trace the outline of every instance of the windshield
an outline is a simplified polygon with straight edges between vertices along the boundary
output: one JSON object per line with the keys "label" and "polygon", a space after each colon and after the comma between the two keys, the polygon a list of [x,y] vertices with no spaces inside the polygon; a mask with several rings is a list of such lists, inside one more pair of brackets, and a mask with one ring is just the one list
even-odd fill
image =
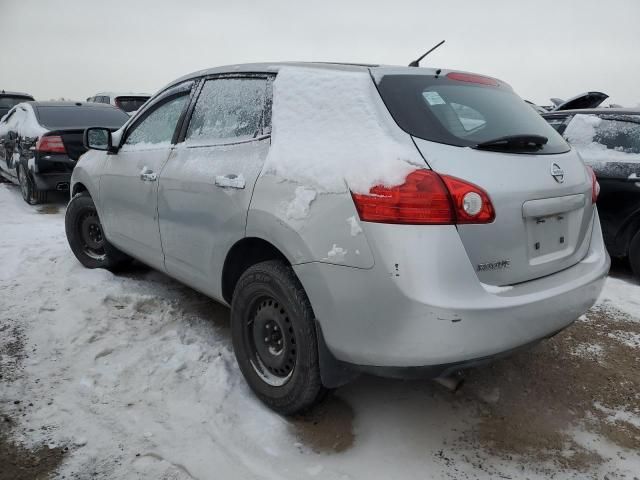
{"label": "windshield", "polygon": [[137,111],[150,97],[141,97],[125,96],[121,96],[116,98],[115,102],[116,106],[117,106],[126,112],[129,113]]}
{"label": "windshield", "polygon": [[453,80],[444,76],[392,74],[383,76],[377,85],[383,100],[393,117],[400,127],[411,135],[431,141],[457,146],[474,146],[504,137],[530,136],[535,135],[545,137],[549,140],[538,149],[518,151],[516,153],[552,154],[567,152],[570,148],[562,138],[547,122],[508,87]]}
{"label": "windshield", "polygon": [[40,124],[51,129],[78,128],[85,128],[91,126],[97,126],[111,128],[118,128],[124,124],[129,118],[127,114],[115,108],[111,107],[71,106],[38,106],[36,109],[38,119]]}

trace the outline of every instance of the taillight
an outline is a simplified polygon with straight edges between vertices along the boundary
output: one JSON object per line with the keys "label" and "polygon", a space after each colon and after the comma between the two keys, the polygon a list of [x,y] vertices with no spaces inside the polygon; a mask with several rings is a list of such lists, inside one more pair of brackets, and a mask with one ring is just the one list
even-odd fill
{"label": "taillight", "polygon": [[40,152],[57,153],[66,153],[66,149],[63,142],[62,137],[53,135],[51,136],[41,136],[36,144],[35,150]]}
{"label": "taillight", "polygon": [[597,201],[600,191],[600,186],[595,173],[592,167],[588,166],[585,166],[591,179],[592,187],[592,202],[594,205]]}
{"label": "taillight", "polygon": [[490,223],[495,217],[493,207],[487,193],[479,187],[454,177],[439,175],[435,171],[420,169],[409,174],[403,184],[395,187],[373,186],[368,194],[351,193],[361,221],[378,223],[447,225],[469,223]]}

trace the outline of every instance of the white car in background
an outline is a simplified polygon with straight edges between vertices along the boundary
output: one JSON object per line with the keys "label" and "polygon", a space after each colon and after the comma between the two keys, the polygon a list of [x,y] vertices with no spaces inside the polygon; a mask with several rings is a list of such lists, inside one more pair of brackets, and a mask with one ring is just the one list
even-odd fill
{"label": "white car in background", "polygon": [[103,103],[112,105],[126,112],[130,116],[136,113],[151,96],[150,94],[142,93],[126,93],[106,92],[96,93],[93,97],[87,98],[87,102]]}

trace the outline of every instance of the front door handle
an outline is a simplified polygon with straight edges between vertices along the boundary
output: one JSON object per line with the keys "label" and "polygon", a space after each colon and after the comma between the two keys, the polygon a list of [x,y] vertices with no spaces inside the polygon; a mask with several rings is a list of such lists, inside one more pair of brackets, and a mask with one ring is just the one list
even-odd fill
{"label": "front door handle", "polygon": [[152,182],[157,180],[157,174],[147,167],[145,166],[140,172],[140,179],[143,181]]}
{"label": "front door handle", "polygon": [[242,174],[238,175],[234,174],[228,174],[226,175],[219,175],[215,177],[215,185],[221,187],[225,188],[229,188],[244,189],[246,184],[245,180]]}

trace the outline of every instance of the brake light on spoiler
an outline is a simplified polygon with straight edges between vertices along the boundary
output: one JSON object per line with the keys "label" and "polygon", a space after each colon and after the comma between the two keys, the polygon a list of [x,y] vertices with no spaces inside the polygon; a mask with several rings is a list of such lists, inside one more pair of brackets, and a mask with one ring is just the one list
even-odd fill
{"label": "brake light on spoiler", "polygon": [[410,173],[403,184],[395,187],[373,186],[367,194],[351,193],[361,221],[398,224],[420,224],[443,225],[491,223],[495,218],[495,212],[488,194],[478,186],[455,177],[439,174],[431,170],[419,169]]}

